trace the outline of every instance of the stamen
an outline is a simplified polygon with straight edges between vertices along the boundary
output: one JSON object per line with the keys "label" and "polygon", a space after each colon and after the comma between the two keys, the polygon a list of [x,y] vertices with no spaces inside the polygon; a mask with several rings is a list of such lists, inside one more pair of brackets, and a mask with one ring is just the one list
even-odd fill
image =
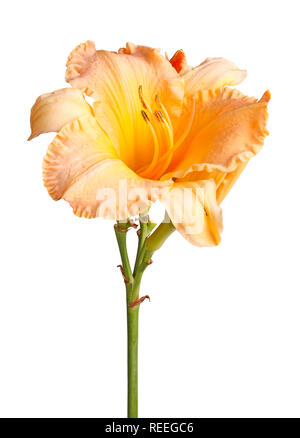
{"label": "stamen", "polygon": [[157,117],[162,122],[164,122],[162,126],[164,127],[165,134],[167,134],[168,140],[167,144],[169,145],[169,149],[173,147],[173,130],[171,121],[167,112],[165,108],[161,102],[157,94],[155,97],[156,104],[157,102],[158,106],[159,104],[160,110],[155,113]]}
{"label": "stamen", "polygon": [[141,84],[138,88],[138,90],[139,98],[142,104],[144,109],[148,110],[148,111],[152,116],[153,114],[149,105],[146,101],[143,95],[142,86]]}
{"label": "stamen", "polygon": [[150,123],[149,117],[148,116],[144,110],[142,110],[141,113],[144,119],[147,123]]}
{"label": "stamen", "polygon": [[163,162],[164,164],[159,170],[159,175],[156,175],[157,178],[161,176],[167,169],[173,157],[175,152],[187,137],[190,132],[194,120],[196,104],[196,100],[194,98],[193,100],[193,105],[189,121],[186,126],[186,128],[182,134],[175,142],[172,151],[172,153],[168,153],[168,152],[163,155],[159,161],[159,163]]}
{"label": "stamen", "polygon": [[167,121],[170,127],[172,127],[172,124],[168,114],[164,106],[161,102],[157,94],[155,97],[155,100],[158,105],[159,106],[164,117]]}
{"label": "stamen", "polygon": [[160,108],[160,110],[155,112],[156,117],[160,122],[160,127],[163,131],[165,141],[164,142],[168,147],[167,151],[161,156],[157,164],[155,171],[154,178],[159,178],[168,166],[172,158],[173,154],[173,130],[170,118],[165,108],[159,98],[157,94],[154,99]]}
{"label": "stamen", "polygon": [[139,98],[144,108],[144,109],[148,109],[146,103],[145,103],[142,91],[142,85],[139,85],[138,90]]}
{"label": "stamen", "polygon": [[189,122],[186,126],[186,128],[182,134],[180,136],[175,142],[174,147],[174,151],[180,146],[187,137],[191,129],[194,119],[196,103],[196,101],[197,100],[193,99],[193,105],[191,113]]}
{"label": "stamen", "polygon": [[172,125],[171,127],[163,117],[160,121],[160,126],[163,130],[166,138],[166,144],[168,145],[168,149],[169,151],[172,147],[173,149],[173,132]]}
{"label": "stamen", "polygon": [[155,114],[158,120],[158,121],[163,122],[164,120],[164,118],[161,112],[162,111],[156,111]]}
{"label": "stamen", "polygon": [[154,173],[159,176],[161,175],[161,170],[167,168],[172,158],[173,142],[173,130],[170,118],[165,108],[156,94],[155,101],[159,108],[159,109],[153,112],[144,97],[142,85],[138,86],[138,93],[143,109],[140,111],[144,120],[148,125],[152,133],[154,144],[154,151],[152,160],[150,164],[142,166],[137,172],[140,176],[153,178]]}
{"label": "stamen", "polygon": [[158,95],[156,95],[155,98],[156,102],[160,105],[161,105],[161,102]]}
{"label": "stamen", "polygon": [[156,167],[156,171],[154,175],[153,176],[154,179],[159,179],[163,174],[168,167],[173,157],[173,153],[172,149],[170,150],[168,150],[160,159]]}
{"label": "stamen", "polygon": [[159,154],[159,144],[157,136],[155,131],[146,113],[142,110],[141,112],[151,131],[153,137],[154,145],[154,152],[152,160],[149,167],[148,165],[144,166],[136,172],[141,176],[144,176],[154,168],[157,162]]}

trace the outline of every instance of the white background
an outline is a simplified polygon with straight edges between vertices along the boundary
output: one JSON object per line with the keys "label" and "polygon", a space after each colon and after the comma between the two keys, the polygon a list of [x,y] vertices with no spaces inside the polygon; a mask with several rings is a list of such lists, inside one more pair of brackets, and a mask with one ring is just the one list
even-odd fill
{"label": "white background", "polygon": [[[124,286],[118,269],[119,256],[114,237],[112,221],[77,219],[65,201],[55,203],[48,195],[41,178],[42,159],[54,134],[46,134],[28,144],[30,108],[38,95],[64,87],[64,66],[69,53],[78,43],[94,39],[98,48],[116,50],[128,41],[162,48],[170,55],[180,47],[186,51],[189,63],[196,65],[209,56],[223,56],[248,70],[248,77],[239,88],[245,93],[259,97],[269,88],[272,93],[268,128],[270,133],[261,152],[249,165],[223,204],[224,230],[221,246],[209,249],[193,247],[176,232],[154,258],[154,263],[146,272],[141,293],[151,295],[151,303],[144,302],[140,314],[140,417],[227,417],[300,416],[300,390],[299,183],[300,148],[299,139],[299,15],[296,10],[297,1],[170,1],[7,1],[1,11],[1,212],[0,379],[0,415],[12,417],[126,417],[126,327]],[[162,215],[161,207],[155,206],[154,218]],[[131,250],[135,247],[135,235],[130,232]]]}

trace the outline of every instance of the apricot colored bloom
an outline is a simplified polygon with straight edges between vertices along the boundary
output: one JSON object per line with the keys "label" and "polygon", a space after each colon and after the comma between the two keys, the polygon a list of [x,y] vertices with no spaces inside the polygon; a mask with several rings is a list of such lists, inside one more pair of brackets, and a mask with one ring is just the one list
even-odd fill
{"label": "apricot colored bloom", "polygon": [[[156,49],[128,44],[116,53],[95,49],[94,43],[87,41],[72,50],[67,62],[66,80],[72,86],[39,97],[32,108],[31,117],[32,138],[46,132],[54,131],[59,132],[49,147],[43,165],[44,181],[50,195],[56,200],[63,198],[70,203],[76,215],[89,218],[100,216],[111,219],[124,219],[144,211],[157,199],[161,200],[178,231],[193,244],[200,246],[219,244],[222,227],[222,217],[220,204],[248,162],[260,149],[266,136],[267,106],[270,95],[267,91],[260,100],[246,96],[235,89],[227,88],[242,82],[247,72],[238,69],[234,64],[222,58],[211,58],[194,68],[187,65],[184,53],[178,50],[170,61]],[[114,193],[114,203],[108,201],[110,192]],[[184,194],[188,191],[191,203],[187,202]],[[93,99],[85,100],[85,95]]]}

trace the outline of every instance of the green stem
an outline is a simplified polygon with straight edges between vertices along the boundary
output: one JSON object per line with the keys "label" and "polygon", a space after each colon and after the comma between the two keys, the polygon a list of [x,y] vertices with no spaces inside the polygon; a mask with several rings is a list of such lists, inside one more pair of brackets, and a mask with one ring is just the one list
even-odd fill
{"label": "green stem", "polygon": [[139,299],[139,292],[142,275],[149,264],[152,254],[159,249],[166,239],[175,229],[171,223],[163,223],[148,237],[147,237],[156,225],[148,221],[148,217],[140,218],[140,224],[139,241],[134,270],[132,273],[127,251],[127,232],[130,226],[130,222],[123,223],[119,221],[115,226],[115,232],[120,252],[122,263],[122,270],[126,287],[127,319],[127,352],[128,374],[128,418],[138,418],[138,323],[140,302]]}
{"label": "green stem", "polygon": [[142,217],[141,216],[140,221],[139,240],[135,264],[133,274],[135,277],[140,262],[141,262],[144,249],[144,245],[148,232],[148,222],[147,217]]}
{"label": "green stem", "polygon": [[140,304],[136,304],[132,307],[130,307],[131,304],[136,302],[139,298],[139,290],[142,276],[140,275],[134,279],[130,295],[130,302],[129,300],[127,291],[127,355],[128,389],[128,418],[138,418],[138,328],[139,310]]}
{"label": "green stem", "polygon": [[151,260],[153,253],[159,249],[160,249],[163,244],[167,239],[175,230],[175,228],[171,221],[166,222],[162,222],[150,236],[146,239],[145,246],[145,250],[143,256],[143,260],[140,266],[142,272],[145,270]]}
{"label": "green stem", "polygon": [[161,247],[165,241],[175,230],[175,228],[171,221],[170,220],[167,222],[162,222],[147,240],[146,245],[146,250],[153,253]]}
{"label": "green stem", "polygon": [[118,222],[114,227],[117,240],[121,257],[123,270],[124,272],[125,277],[129,284],[133,284],[133,277],[131,269],[127,251],[127,231],[129,226],[130,226],[129,222],[125,223]]}
{"label": "green stem", "polygon": [[127,347],[128,369],[128,418],[138,418],[138,327],[139,309],[139,305],[132,308],[127,307]]}

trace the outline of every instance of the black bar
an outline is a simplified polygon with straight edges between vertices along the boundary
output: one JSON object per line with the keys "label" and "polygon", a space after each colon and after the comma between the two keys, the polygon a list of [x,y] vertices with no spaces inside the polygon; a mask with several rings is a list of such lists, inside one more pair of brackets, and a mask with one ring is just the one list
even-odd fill
{"label": "black bar", "polygon": [[95,418],[14,418],[0,419],[1,430],[3,426],[12,433],[22,430],[22,435],[29,432],[31,435],[36,432],[40,435],[46,432],[56,434],[66,430],[69,434],[74,433],[87,437],[97,437],[98,433],[117,434],[124,433],[128,436],[134,436],[139,437],[164,433],[174,434],[183,433],[188,436],[194,434],[201,435],[202,433],[215,434],[221,437],[228,433],[232,436],[238,436],[242,437],[246,433],[260,434],[265,429],[269,434],[274,430],[277,434],[281,433],[286,437],[290,427],[292,431],[298,430],[299,424],[299,419],[293,418],[217,418],[174,418],[170,419],[162,418],[119,419]]}

